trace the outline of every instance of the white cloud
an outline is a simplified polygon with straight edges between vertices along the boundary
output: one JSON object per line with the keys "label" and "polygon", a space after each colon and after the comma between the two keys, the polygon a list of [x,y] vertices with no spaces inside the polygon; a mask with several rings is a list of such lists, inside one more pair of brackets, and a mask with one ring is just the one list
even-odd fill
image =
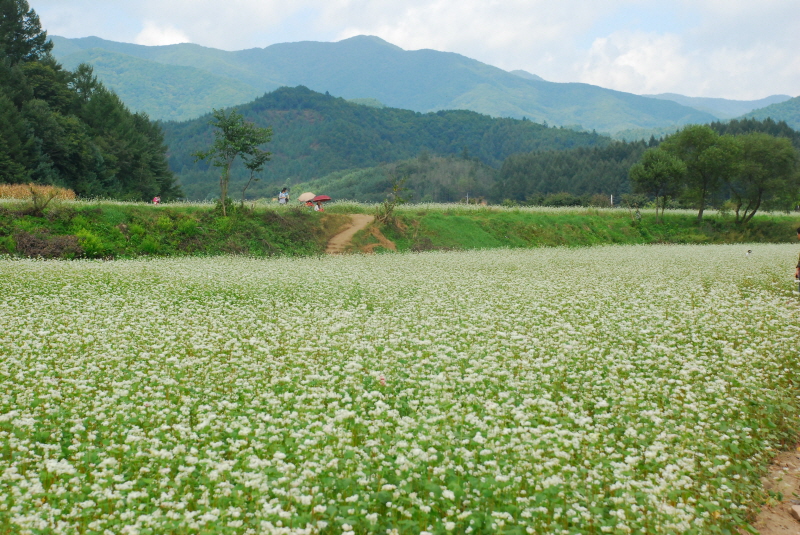
{"label": "white cloud", "polygon": [[605,87],[623,89],[630,92],[639,93],[668,92],[694,74],[694,66],[683,49],[682,41],[679,36],[650,34],[639,32],[619,32],[606,37],[596,39],[589,50],[583,64],[576,69],[580,81]]}
{"label": "white cloud", "polygon": [[168,45],[173,44],[191,42],[185,33],[171,25],[160,25],[151,21],[146,21],[143,30],[135,37],[134,42],[141,45],[154,46]]}
{"label": "white cloud", "polygon": [[584,82],[634,93],[651,93],[674,92],[692,96],[712,96],[736,99],[756,99],[775,93],[800,94],[800,60],[793,52],[773,45],[756,43],[740,43],[739,47],[723,45],[701,47],[689,45],[684,37],[676,35],[635,32],[619,32],[594,41],[583,63],[575,69],[578,79]]}

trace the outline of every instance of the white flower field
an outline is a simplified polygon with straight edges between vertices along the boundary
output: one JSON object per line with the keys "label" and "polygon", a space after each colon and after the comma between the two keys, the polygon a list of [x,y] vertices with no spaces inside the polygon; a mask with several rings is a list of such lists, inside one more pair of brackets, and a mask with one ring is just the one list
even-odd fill
{"label": "white flower field", "polygon": [[487,251],[286,259],[212,258],[66,262],[0,259],[0,533],[192,534],[651,533],[728,533],[746,523],[760,492],[758,476],[779,447],[791,445],[800,424],[797,372],[800,337],[800,308],[790,280],[798,247],[789,245],[649,246]]}

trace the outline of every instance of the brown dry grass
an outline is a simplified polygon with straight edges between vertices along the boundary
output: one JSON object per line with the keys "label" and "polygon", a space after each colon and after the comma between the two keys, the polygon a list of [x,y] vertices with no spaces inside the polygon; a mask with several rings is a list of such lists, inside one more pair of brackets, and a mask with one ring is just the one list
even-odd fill
{"label": "brown dry grass", "polygon": [[52,195],[54,199],[65,200],[76,200],[76,195],[73,190],[52,186],[32,184],[0,184],[0,199],[30,199],[34,195],[38,195],[42,197],[48,198]]}

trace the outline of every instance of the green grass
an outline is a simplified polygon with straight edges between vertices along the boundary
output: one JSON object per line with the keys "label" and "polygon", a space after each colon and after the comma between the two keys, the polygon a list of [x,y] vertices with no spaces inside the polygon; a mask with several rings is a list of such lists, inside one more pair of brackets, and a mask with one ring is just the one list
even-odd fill
{"label": "green grass", "polygon": [[[257,204],[241,209],[235,208],[226,219],[211,204],[175,204],[156,206],[146,204],[95,201],[63,203],[50,208],[41,217],[33,216],[25,202],[0,202],[0,254],[54,258],[130,258],[140,256],[186,256],[232,254],[255,256],[304,256],[322,254],[328,239],[347,223],[349,213],[375,213],[377,205],[353,203],[330,203],[322,214],[304,208]],[[399,206],[396,211],[396,224],[380,226],[383,234],[395,243],[399,251],[458,250],[560,246],[588,246],[608,244],[659,244],[787,243],[794,241],[800,215],[761,214],[745,226],[736,225],[730,216],[710,213],[700,225],[691,211],[668,212],[663,222],[656,222],[654,212],[643,211],[641,220],[634,220],[628,210],[477,207],[466,205],[427,204]],[[356,250],[376,241],[367,230],[355,235],[354,244]]]}
{"label": "green grass", "polygon": [[299,209],[246,208],[233,210],[229,217],[223,217],[210,205],[155,205],[95,202],[91,203],[65,203],[47,210],[41,217],[31,214],[24,203],[0,203],[0,254],[52,258],[128,258],[142,256],[187,256],[229,254],[256,256],[308,256],[322,253],[327,241],[346,221],[345,215],[321,214]]}
{"label": "green grass", "polygon": [[695,214],[683,211],[665,214],[663,222],[656,222],[654,213],[644,212],[641,220],[635,220],[628,211],[587,209],[567,210],[504,209],[488,208],[480,209],[438,208],[414,210],[410,207],[406,207],[397,213],[398,224],[383,229],[384,234],[398,246],[398,250],[474,249],[507,247],[511,248],[553,246],[588,246],[606,244],[640,244],[663,243],[683,244],[704,243],[784,243],[794,241],[799,216],[772,214],[758,216],[747,226],[736,225],[729,216],[714,215],[707,216],[701,224],[697,223]]}

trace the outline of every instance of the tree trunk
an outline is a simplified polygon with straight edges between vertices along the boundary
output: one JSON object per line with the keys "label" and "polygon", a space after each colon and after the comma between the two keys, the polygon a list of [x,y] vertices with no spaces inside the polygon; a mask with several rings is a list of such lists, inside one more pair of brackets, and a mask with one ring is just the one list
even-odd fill
{"label": "tree trunk", "polygon": [[705,205],[705,202],[706,192],[704,189],[701,195],[699,208],[698,215],[698,223],[702,222]]}
{"label": "tree trunk", "polygon": [[253,180],[254,176],[254,172],[251,171],[249,180],[243,189],[242,192],[241,207],[243,208],[244,207],[245,197],[246,190],[248,189]]}
{"label": "tree trunk", "polygon": [[[659,201],[660,197],[656,195],[655,201],[655,205],[656,209],[655,213],[656,217],[656,224],[659,224],[660,220],[659,219]],[[662,197],[662,207],[664,206],[665,202]],[[662,209],[662,216],[663,214],[663,207]]]}
{"label": "tree trunk", "polygon": [[221,197],[223,217],[227,217],[226,205],[226,201],[228,196],[228,192],[229,176],[231,167],[233,162],[230,160],[227,165],[223,174],[221,178],[220,184],[221,190]]}
{"label": "tree trunk", "polygon": [[748,223],[753,217],[759,208],[761,203],[761,195],[759,195],[758,199],[755,206],[754,207],[750,213],[745,215],[743,219],[743,223]]}

